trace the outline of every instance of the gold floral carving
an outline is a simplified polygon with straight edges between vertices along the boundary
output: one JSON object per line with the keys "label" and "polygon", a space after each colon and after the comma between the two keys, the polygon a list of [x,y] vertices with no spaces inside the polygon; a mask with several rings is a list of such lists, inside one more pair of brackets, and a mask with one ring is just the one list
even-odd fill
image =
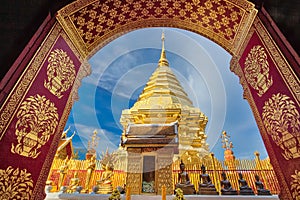
{"label": "gold floral carving", "polygon": [[29,172],[28,174],[26,169],[21,170],[18,168],[14,169],[11,165],[6,170],[0,169],[0,199],[6,200],[19,199],[25,200],[29,200],[31,197],[33,186],[33,181],[30,173]]}
{"label": "gold floral carving", "polygon": [[[52,47],[56,43],[58,39],[61,35],[78,59],[82,61],[80,55],[69,38],[64,32],[61,27],[59,23],[55,23],[52,29],[49,34],[45,39],[42,46],[39,48],[26,68],[13,89],[10,93],[6,100],[2,105],[0,109],[0,139],[5,136],[10,123],[14,118],[16,114],[19,110],[20,105],[25,97],[36,77],[39,73],[45,61],[48,57]],[[48,171],[51,166],[53,157],[52,156],[56,150],[56,145],[60,138],[60,136],[58,136],[49,148],[49,152],[43,164],[43,166],[35,183],[34,189],[32,193],[31,199],[40,199],[44,198],[44,194],[40,192],[43,188],[48,175]],[[73,99],[71,93],[59,123],[57,127],[57,132],[62,132],[69,115],[73,103]],[[80,67],[80,70],[86,70],[90,71],[90,66],[86,63]],[[75,80],[79,86],[82,75],[78,76]],[[73,87],[74,93],[75,93],[76,88]]]}
{"label": "gold floral carving", "polygon": [[59,98],[62,98],[62,92],[64,92],[68,90],[72,85],[75,79],[76,75],[76,73],[75,68],[73,62],[67,54],[66,52],[61,49],[54,49],[50,54],[49,59],[48,57],[47,76],[47,80],[44,81],[44,85],[51,93],[55,95]]}
{"label": "gold floral carving", "polygon": [[173,188],[172,169],[172,163],[173,161],[171,156],[169,155],[164,155],[162,154],[158,156],[158,162],[157,160],[158,168],[158,173],[157,171],[158,177],[158,193],[161,193],[161,190],[162,186],[166,186],[166,193],[169,194],[173,194]]}
{"label": "gold floral carving", "polygon": [[267,31],[263,25],[259,20],[255,20],[254,24],[257,30],[257,32],[260,36],[262,38],[262,42],[264,42],[265,46],[269,51],[271,56],[274,61],[276,67],[284,81],[294,97],[298,104],[299,106],[300,98],[300,83],[299,78],[294,72],[290,65],[282,53],[280,49],[276,44]]}
{"label": "gold floral carving", "polygon": [[[268,51],[270,50],[269,56],[270,55],[272,56],[280,53],[278,51],[274,46],[274,42],[270,37],[266,30],[263,26],[261,21],[257,17],[254,21],[254,24],[249,31],[241,48],[237,56],[233,56],[230,62],[230,67],[231,71],[235,73],[240,79],[240,83],[244,89],[243,97],[248,100],[249,103],[255,118],[262,137],[264,141],[265,145],[268,150],[268,153],[272,162],[273,167],[277,174],[278,179],[282,186],[281,191],[282,196],[284,196],[288,199],[293,199],[291,194],[289,185],[286,181],[286,177],[282,170],[277,157],[276,153],[273,148],[273,144],[272,139],[268,137],[268,132],[265,127],[260,113],[258,109],[255,101],[253,97],[241,66],[240,67],[239,61],[248,44],[254,33],[261,35],[263,42],[267,42],[266,47]],[[287,63],[280,67],[290,76],[292,80],[295,80],[292,75],[290,66]],[[279,60],[284,58],[278,58]],[[276,60],[275,58],[275,63],[277,63]],[[272,43],[271,48],[270,43]]]}
{"label": "gold floral carving", "polygon": [[83,57],[90,56],[94,52],[115,38],[127,32],[140,28],[163,26],[175,27],[193,31],[202,35],[206,36],[219,44],[233,54],[238,50],[256,15],[257,11],[252,3],[244,0],[203,0],[205,1],[191,0],[184,1],[172,0],[159,1],[139,0],[134,1],[130,0],[119,1],[111,0],[100,1],[85,0],[81,1],[76,1],[60,10],[58,13],[57,18],[60,23],[69,36],[79,49]]}
{"label": "gold floral carving", "polygon": [[[44,198],[43,193],[39,192],[44,188],[45,181],[47,180],[48,176],[48,170],[49,170],[51,166],[53,161],[53,157],[52,157],[55,153],[57,149],[56,145],[61,137],[59,135],[55,135],[53,138],[52,142],[48,150],[48,154],[44,161],[43,166],[41,170],[37,180],[32,194],[32,198],[38,199],[42,199]],[[88,64],[83,64],[80,68],[76,78],[75,79],[74,85],[72,89],[72,94],[70,94],[67,102],[64,108],[64,110],[61,116],[60,115],[60,120],[57,127],[57,132],[63,132],[65,124],[67,120],[73,104],[74,100],[73,95],[77,92],[76,88],[78,89],[79,86],[75,87],[75,85],[80,82],[83,77],[83,74],[79,75],[79,72],[82,71],[89,70],[90,68]],[[83,62],[78,51],[65,33],[64,31],[59,31],[61,32],[57,33],[54,31],[49,35],[49,38],[57,38],[60,36],[63,38],[68,45],[72,51],[81,62]],[[54,30],[58,28],[62,29],[59,23],[54,26]],[[49,56],[49,52],[48,50],[48,54]]]}
{"label": "gold floral carving", "polygon": [[50,49],[55,42],[58,36],[62,29],[59,25],[55,25],[49,37],[46,38],[45,41],[39,51],[36,53],[27,67],[27,68],[19,79],[17,84],[6,99],[5,103],[3,103],[0,109],[0,141],[3,136],[8,128],[8,124],[14,115],[16,110],[25,94],[28,90],[39,71],[42,67],[42,64]]}
{"label": "gold floral carving", "polygon": [[141,162],[142,158],[140,152],[141,154],[141,149],[139,148],[128,148],[127,166],[127,170],[126,185],[127,186],[131,188],[131,193],[134,194],[139,194],[141,191],[141,187],[142,183],[141,178],[141,173],[142,169],[141,166]]}
{"label": "gold floral carving", "polygon": [[57,126],[59,117],[57,112],[57,108],[55,107],[54,103],[49,100],[44,96],[37,95],[28,97],[21,105],[19,110],[17,114],[18,121],[16,123],[16,130],[15,134],[17,137],[18,144],[16,146],[12,144],[11,152],[24,156],[28,157],[35,158],[40,154],[39,149],[49,140],[50,136],[54,134]]}
{"label": "gold floral carving", "polygon": [[291,179],[293,179],[290,184],[291,184],[291,187],[293,198],[295,198],[295,200],[300,200],[300,171],[296,170],[295,169],[295,174],[290,176],[293,178]]}
{"label": "gold floral carving", "polygon": [[249,32],[244,41],[242,46],[241,46],[240,50],[237,54],[237,56],[234,56],[231,62],[231,67],[232,71],[234,71],[237,65],[236,64],[241,57],[244,51],[253,35],[253,34],[257,34],[262,42],[264,47],[268,53],[268,54],[274,63],[275,66],[286,85],[292,94],[292,95],[299,106],[300,98],[300,85],[299,78],[294,72],[294,71],[282,53],[280,49],[270,35],[262,23],[259,18],[255,18],[253,25],[249,31]]}
{"label": "gold floral carving", "polygon": [[267,55],[264,48],[260,45],[256,45],[249,52],[245,61],[245,67],[244,69],[245,77],[247,81],[251,86],[253,88],[258,91],[257,95],[261,97],[269,88],[270,88],[273,83],[272,77],[269,77],[269,64],[267,60]]}
{"label": "gold floral carving", "polygon": [[300,134],[299,136],[300,128],[300,116],[294,102],[286,95],[280,93],[276,94],[273,94],[271,98],[264,103],[262,117],[263,121],[268,133],[271,137],[275,143],[277,145],[284,151],[282,154],[286,160],[292,159],[300,157]]}

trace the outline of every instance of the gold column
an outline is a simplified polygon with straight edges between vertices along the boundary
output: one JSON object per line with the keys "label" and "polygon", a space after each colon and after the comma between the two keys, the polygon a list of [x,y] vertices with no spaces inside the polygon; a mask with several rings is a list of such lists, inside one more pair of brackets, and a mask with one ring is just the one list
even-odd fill
{"label": "gold column", "polygon": [[141,192],[141,188],[142,182],[141,178],[142,174],[142,170],[141,165],[142,167],[141,161],[142,163],[141,149],[139,148],[128,148],[128,160],[127,164],[128,164],[127,170],[126,185],[128,187],[130,187],[132,194],[140,194]]}
{"label": "gold column", "polygon": [[126,200],[131,200],[131,189],[132,188],[128,187],[126,189]]}
{"label": "gold column", "polygon": [[270,187],[269,187],[267,179],[266,179],[264,171],[262,167],[260,157],[258,156],[260,156],[259,152],[256,151],[254,154],[255,154],[258,164],[259,169],[261,172],[263,181],[265,185],[266,190],[267,189],[270,189]]}
{"label": "gold column", "polygon": [[162,193],[161,191],[162,195],[162,200],[166,200],[166,187],[164,184],[161,189]]}
{"label": "gold column", "polygon": [[219,181],[220,183],[218,173],[216,173],[215,161],[214,157],[214,153],[211,153],[212,162],[213,170],[213,179],[215,183],[216,190],[220,193],[220,186]]}

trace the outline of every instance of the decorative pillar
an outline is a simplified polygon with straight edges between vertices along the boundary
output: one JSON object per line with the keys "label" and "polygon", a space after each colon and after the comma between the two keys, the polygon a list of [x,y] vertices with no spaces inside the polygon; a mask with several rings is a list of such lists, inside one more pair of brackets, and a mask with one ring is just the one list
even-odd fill
{"label": "decorative pillar", "polygon": [[142,179],[141,181],[142,175],[142,161],[141,148],[128,148],[127,150],[128,154],[127,159],[127,172],[126,183],[126,187],[130,187],[132,195],[133,194],[139,194],[141,193]]}
{"label": "decorative pillar", "polygon": [[0,180],[5,188],[0,189],[0,196],[4,196],[10,199],[44,199],[45,195],[43,192],[49,171],[68,116],[78,89],[81,78],[89,73],[89,66],[84,64],[85,63],[59,24],[56,24],[45,39],[42,46],[36,50],[35,54],[0,109],[0,159],[6,161],[0,163],[0,173],[10,178]]}
{"label": "decorative pillar", "polygon": [[162,200],[166,200],[166,187],[164,184],[161,189],[161,192]]}
{"label": "decorative pillar", "polygon": [[221,193],[220,188],[220,184],[219,175],[216,171],[215,160],[214,153],[209,154],[211,155],[212,162],[213,172],[213,176],[214,184],[218,193],[221,194],[220,191]]}
{"label": "decorative pillar", "polygon": [[280,198],[290,200],[295,198],[300,194],[300,190],[295,180],[299,179],[298,171],[300,164],[300,113],[299,105],[300,97],[300,84],[299,79],[294,72],[292,67],[281,51],[281,47],[275,42],[258,16],[254,22],[237,56],[232,58],[231,65],[231,70],[239,76],[242,85],[244,89],[244,97],[248,100],[259,128],[272,165],[277,176],[281,189]]}
{"label": "decorative pillar", "polygon": [[165,186],[166,190],[165,192],[170,195],[173,194],[173,185],[174,185],[172,176],[172,172],[173,152],[173,148],[165,148],[167,147],[164,148],[159,150],[157,154],[157,174],[158,176],[156,180],[157,180],[157,189],[158,194],[162,194],[161,188],[163,187],[161,186]]}

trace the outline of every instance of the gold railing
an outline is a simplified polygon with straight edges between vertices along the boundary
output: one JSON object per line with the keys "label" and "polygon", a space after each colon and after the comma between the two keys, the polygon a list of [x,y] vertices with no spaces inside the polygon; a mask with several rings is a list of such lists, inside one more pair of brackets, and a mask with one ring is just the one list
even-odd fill
{"label": "gold railing", "polygon": [[[239,185],[238,180],[239,178],[238,173],[242,173],[243,177],[247,182],[250,187],[256,192],[255,179],[256,174],[260,177],[260,181],[262,181],[266,189],[270,190],[272,194],[279,194],[279,184],[273,169],[268,159],[264,160],[254,159],[256,160],[237,160],[229,162],[219,161],[213,158],[215,160],[207,160],[202,163],[192,164],[193,163],[185,163],[185,168],[189,175],[190,180],[192,184],[194,184],[196,190],[198,191],[198,185],[200,181],[201,169],[202,164],[206,167],[206,173],[210,175],[213,183],[216,187],[217,191],[220,191],[221,187],[220,182],[222,180],[221,175],[224,171],[229,179],[234,189],[239,190]],[[180,170],[179,166],[180,162],[179,160],[173,163],[173,177],[174,183],[178,183],[178,174]]]}
{"label": "gold railing", "polygon": [[[273,169],[268,159],[264,160],[260,160],[257,154],[255,160],[237,160],[230,162],[220,161],[212,156],[211,158],[198,163],[185,163],[186,168],[185,168],[189,175],[191,183],[194,184],[196,190],[198,191],[198,185],[200,181],[201,168],[202,164],[206,167],[206,173],[210,175],[213,183],[216,187],[219,192],[221,188],[220,184],[222,172],[225,172],[233,187],[237,190],[239,190],[238,178],[239,180],[238,172],[242,173],[244,178],[256,193],[255,178],[255,174],[259,175],[260,179],[264,184],[266,189],[270,190],[272,194],[279,194],[279,185]],[[64,181],[63,185],[69,185],[71,177],[72,179],[76,170],[78,173],[78,177],[80,180],[80,185],[84,186],[85,185],[88,161],[84,160],[69,160],[69,168]],[[114,189],[118,186],[123,186],[126,182],[126,173],[124,165],[121,163],[114,171],[114,175],[112,179]],[[48,180],[52,180],[53,185],[57,186],[59,177],[59,167],[63,165],[63,160],[58,159],[54,159],[50,172]],[[101,165],[100,160],[97,160],[95,170],[91,177],[90,190],[95,185],[97,180],[100,180],[103,172]],[[180,170],[179,166],[180,162],[179,159],[173,163],[173,190],[178,180],[178,174]],[[52,190],[57,192],[57,187]]]}
{"label": "gold railing", "polygon": [[[87,160],[70,160],[69,163],[69,167],[63,185],[69,185],[71,178],[75,177],[74,176],[74,173],[77,171],[80,181],[79,185],[83,186],[85,185],[86,177],[88,162]],[[48,178],[48,180],[51,180],[53,185],[56,186],[58,185],[59,175],[59,169],[61,165],[62,165],[64,160],[58,159],[54,159]],[[125,184],[126,178],[126,173],[122,170],[117,169],[115,170],[114,171],[114,175],[112,179],[112,184],[114,189],[118,186],[122,186]],[[103,172],[101,165],[100,160],[96,160],[96,166],[94,172],[91,177],[90,188],[91,190],[92,186],[96,185],[96,181],[101,179],[101,176]],[[59,189],[55,188],[54,187],[53,191],[57,191]]]}

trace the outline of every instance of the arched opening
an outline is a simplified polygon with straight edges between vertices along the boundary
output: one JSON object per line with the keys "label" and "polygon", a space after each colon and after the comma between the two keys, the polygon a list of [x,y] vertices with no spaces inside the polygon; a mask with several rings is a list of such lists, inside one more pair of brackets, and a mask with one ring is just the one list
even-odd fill
{"label": "arched opening", "polygon": [[[238,78],[229,70],[231,56],[223,49],[209,40],[191,32],[172,28],[146,28],[128,33],[116,39],[101,49],[93,56],[89,60],[92,70],[92,74],[83,79],[79,92],[79,100],[74,104],[65,128],[71,127],[70,132],[75,131],[85,142],[83,147],[87,148],[87,139],[94,129],[98,130],[100,138],[98,146],[98,153],[105,152],[107,147],[111,150],[118,148],[120,138],[123,129],[120,120],[122,110],[130,108],[137,99],[146,83],[156,67],[160,52],[160,34],[164,30],[166,38],[165,47],[170,66],[177,76],[194,105],[207,115],[209,119],[206,132],[210,149],[218,159],[223,159],[223,152],[220,138],[222,130],[227,130],[234,139],[235,149],[240,149],[235,156],[249,159],[253,159],[255,149],[261,153],[261,158],[265,158],[267,155],[249,106],[243,98],[243,93]],[[241,114],[235,113],[237,108]],[[256,142],[250,142],[249,138]],[[230,121],[230,118],[237,121]],[[247,141],[247,145],[242,143]]]}

